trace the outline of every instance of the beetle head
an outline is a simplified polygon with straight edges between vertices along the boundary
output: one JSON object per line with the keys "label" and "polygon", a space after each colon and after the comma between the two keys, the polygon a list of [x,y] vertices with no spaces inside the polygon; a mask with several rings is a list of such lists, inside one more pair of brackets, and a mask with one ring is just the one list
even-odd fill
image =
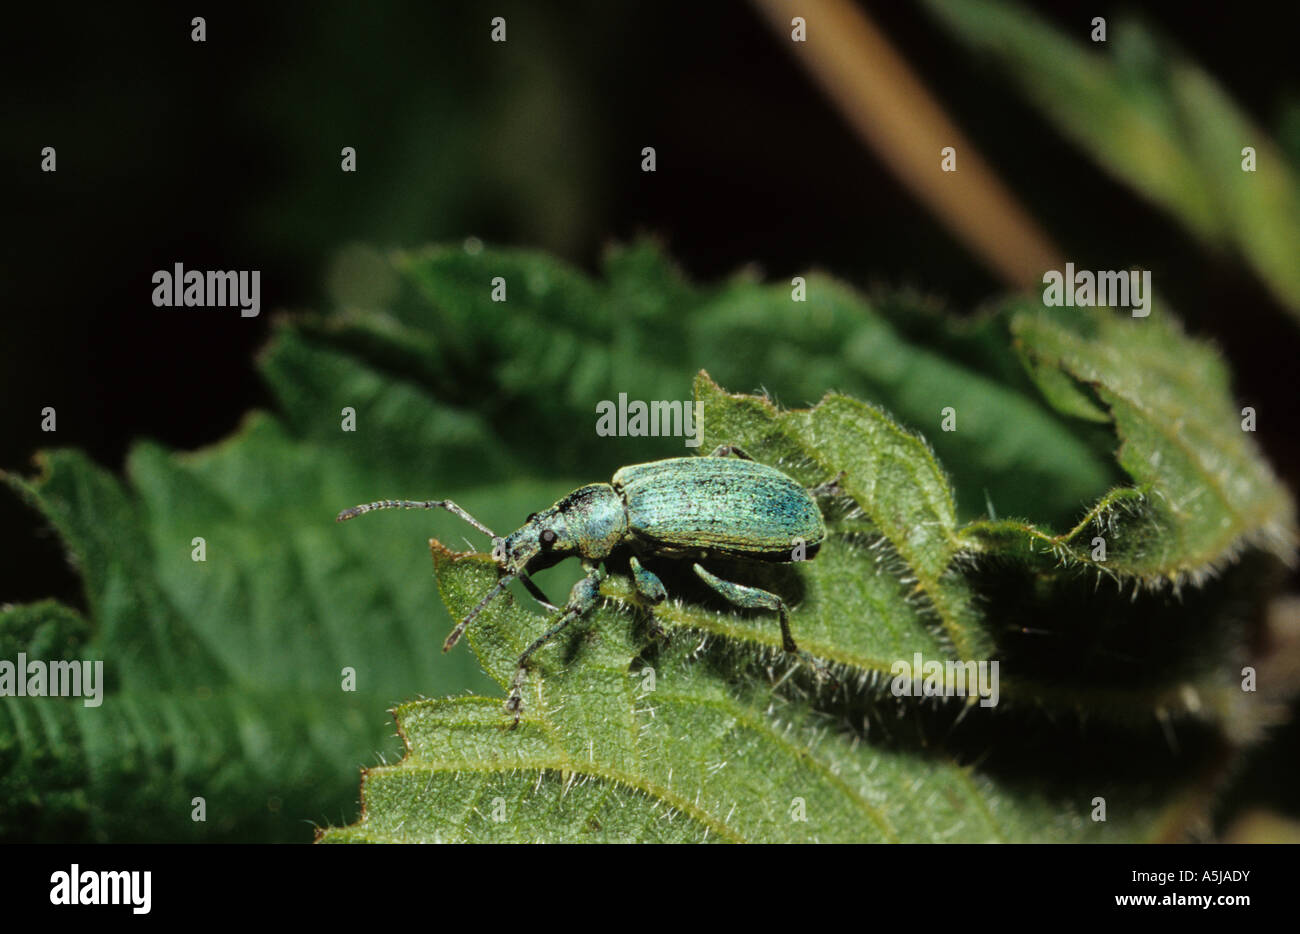
{"label": "beetle head", "polygon": [[443,652],[448,651],[455,645],[472,621],[517,578],[522,579],[526,587],[547,607],[555,609],[531,580],[525,570],[531,562],[534,570],[550,566],[572,553],[566,524],[560,514],[561,510],[557,505],[543,513],[531,515],[523,526],[506,537],[494,537],[491,556],[504,573],[496,584],[449,634],[443,645]]}
{"label": "beetle head", "polygon": [[562,510],[556,506],[545,511],[530,515],[523,526],[506,537],[494,540],[492,558],[508,573],[518,573],[531,563],[534,570],[542,569],[578,552],[578,542],[571,532]]}

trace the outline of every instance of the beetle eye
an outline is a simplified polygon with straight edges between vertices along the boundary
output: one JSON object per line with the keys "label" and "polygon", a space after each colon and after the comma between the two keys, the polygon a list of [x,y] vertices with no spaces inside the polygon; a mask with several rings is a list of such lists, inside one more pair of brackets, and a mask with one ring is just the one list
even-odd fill
{"label": "beetle eye", "polygon": [[546,529],[541,532],[540,537],[542,544],[549,546],[554,544],[558,536],[552,529]]}

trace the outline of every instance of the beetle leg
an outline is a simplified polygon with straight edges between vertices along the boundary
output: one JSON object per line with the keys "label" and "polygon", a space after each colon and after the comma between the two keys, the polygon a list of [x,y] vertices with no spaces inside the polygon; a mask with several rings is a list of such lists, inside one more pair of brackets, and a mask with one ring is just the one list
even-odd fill
{"label": "beetle leg", "polygon": [[555,624],[526,648],[518,660],[509,696],[505,706],[507,712],[513,715],[512,729],[518,725],[522,708],[522,690],[531,656],[574,621],[588,612],[598,600],[600,583],[606,575],[605,571],[597,565],[587,565],[587,575],[574,585],[565,608]]}
{"label": "beetle leg", "polygon": [[659,577],[652,572],[644,568],[636,557],[632,556],[629,562],[637,592],[648,602],[657,605],[667,598],[667,591]]}
{"label": "beetle leg", "polygon": [[714,457],[718,457],[735,456],[741,459],[753,461],[755,459],[738,446],[734,445],[721,445],[713,451],[707,456]]}
{"label": "beetle leg", "polygon": [[559,607],[553,604],[546,595],[528,575],[526,572],[521,572],[519,578],[525,587],[534,598],[544,607],[553,612],[559,611]]}
{"label": "beetle leg", "polygon": [[696,562],[693,567],[696,574],[714,590],[735,606],[743,608],[759,608],[775,610],[779,616],[784,651],[795,654],[800,652],[793,638],[789,625],[788,610],[784,602],[776,595],[760,589],[723,580],[710,573]]}
{"label": "beetle leg", "polygon": [[[667,598],[667,590],[658,576],[643,567],[635,556],[631,556],[629,562],[635,585],[638,592],[645,600],[653,606],[661,603]],[[652,638],[657,639],[666,637],[666,632],[653,614],[649,612],[650,624],[650,634]]]}
{"label": "beetle leg", "polygon": [[834,677],[823,663],[796,645],[790,629],[788,608],[780,597],[761,589],[723,580],[707,571],[700,564],[696,563],[692,566],[696,574],[714,590],[734,605],[743,608],[759,608],[775,610],[779,616],[784,651],[797,655],[810,663],[820,676]]}

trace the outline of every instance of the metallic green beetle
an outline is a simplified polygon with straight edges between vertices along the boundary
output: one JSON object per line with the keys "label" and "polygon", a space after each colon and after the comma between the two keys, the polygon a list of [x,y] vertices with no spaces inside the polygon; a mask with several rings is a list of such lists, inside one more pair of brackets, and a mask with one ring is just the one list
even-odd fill
{"label": "metallic green beetle", "polygon": [[[755,461],[737,447],[724,444],[707,457],[674,458],[624,467],[609,482],[581,486],[546,510],[530,515],[522,527],[502,538],[451,501],[381,501],[344,510],[336,519],[343,521],[374,510],[393,508],[446,508],[493,539],[492,556],[505,575],[447,637],[442,651],[450,651],[476,616],[517,577],[546,608],[561,613],[555,623],[523,652],[518,662],[506,708],[517,725],[522,705],[522,690],[530,657],[572,622],[586,614],[597,603],[600,584],[607,574],[600,563],[620,548],[630,551],[629,562],[637,592],[652,605],[662,602],[668,594],[661,580],[638,561],[638,555],[686,559],[725,558],[782,563],[814,557],[826,536],[825,523],[813,496],[838,493],[838,478],[809,491],[777,469]],[[760,589],[722,580],[695,562],[692,570],[710,587],[738,608],[767,608],[778,613],[785,651],[811,658],[799,650],[790,631],[788,607],[777,595]],[[551,603],[529,578],[527,570],[541,570],[573,555],[581,559],[587,575],[576,583],[563,610]]]}

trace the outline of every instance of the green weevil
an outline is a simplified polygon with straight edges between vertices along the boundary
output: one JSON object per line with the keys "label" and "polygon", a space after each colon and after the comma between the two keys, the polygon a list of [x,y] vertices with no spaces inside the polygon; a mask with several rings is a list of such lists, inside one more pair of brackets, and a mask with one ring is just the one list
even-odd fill
{"label": "green weevil", "polygon": [[[667,598],[665,584],[638,560],[639,555],[693,560],[694,574],[734,606],[774,610],[778,615],[784,650],[811,660],[821,673],[825,667],[797,647],[790,629],[788,608],[781,598],[768,591],[723,580],[707,571],[697,560],[721,558],[783,563],[814,558],[826,536],[825,523],[814,496],[839,494],[838,478],[809,490],[777,469],[755,461],[737,446],[722,445],[706,457],[681,457],[622,467],[609,482],[581,486],[545,510],[528,516],[523,527],[501,538],[452,501],[380,501],[343,510],[336,519],[341,522],[375,510],[395,508],[447,509],[493,539],[492,556],[504,575],[447,637],[442,651],[451,650],[478,614],[514,580],[519,579],[539,603],[560,615],[545,633],[528,646],[518,660],[506,708],[517,726],[522,708],[522,690],[531,656],[574,621],[585,615],[599,600],[599,586],[608,573],[601,564],[619,549],[626,549],[635,589],[651,606]],[[540,570],[576,555],[587,573],[575,584],[563,610],[551,603],[529,577],[528,570]]]}

